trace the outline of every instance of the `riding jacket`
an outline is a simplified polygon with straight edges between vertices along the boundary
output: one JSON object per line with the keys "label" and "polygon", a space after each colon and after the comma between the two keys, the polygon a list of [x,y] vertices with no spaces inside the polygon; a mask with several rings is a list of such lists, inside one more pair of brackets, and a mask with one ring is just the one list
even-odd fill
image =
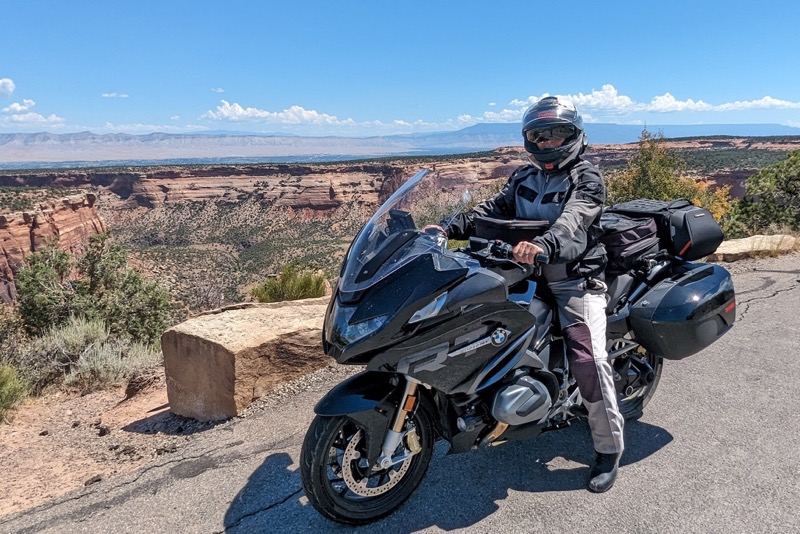
{"label": "riding jacket", "polygon": [[475,233],[473,218],[477,216],[512,219],[545,220],[551,224],[542,236],[535,237],[531,241],[541,247],[549,257],[549,263],[543,266],[542,272],[545,279],[550,282],[572,279],[602,279],[606,263],[605,249],[599,241],[601,234],[600,220],[606,195],[604,180],[599,170],[591,163],[580,158],[574,164],[553,172],[546,172],[532,165],[523,165],[515,170],[502,190],[493,197],[456,216],[445,229],[450,238],[466,239]]}

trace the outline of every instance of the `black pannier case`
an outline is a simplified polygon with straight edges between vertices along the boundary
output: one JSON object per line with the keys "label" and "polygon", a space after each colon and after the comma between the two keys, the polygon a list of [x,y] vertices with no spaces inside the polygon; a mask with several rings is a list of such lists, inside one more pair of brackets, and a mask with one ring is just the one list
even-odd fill
{"label": "black pannier case", "polygon": [[668,278],[658,283],[632,305],[629,317],[635,340],[648,350],[667,359],[681,359],[696,353],[714,342],[732,327],[735,320],[735,294],[731,276],[725,269],[715,264],[692,263],[687,262]]}
{"label": "black pannier case", "polygon": [[475,227],[475,235],[477,237],[489,240],[500,240],[515,245],[521,241],[529,241],[534,238],[540,236],[549,228],[550,224],[548,221],[536,220],[500,219],[482,216],[476,216],[473,220]]}
{"label": "black pannier case", "polygon": [[689,261],[700,259],[714,252],[723,240],[723,232],[708,210],[692,204],[689,200],[681,199],[670,202],[647,199],[638,199],[612,206],[606,212],[621,214],[636,218],[651,217],[656,221],[658,235],[664,248],[673,254]]}
{"label": "black pannier case", "polygon": [[601,226],[603,234],[600,240],[605,247],[608,261],[606,272],[610,275],[616,275],[626,272],[634,267],[636,260],[647,254],[657,252],[659,248],[659,241],[655,219],[651,217],[634,218],[618,213],[605,212],[601,217]]}

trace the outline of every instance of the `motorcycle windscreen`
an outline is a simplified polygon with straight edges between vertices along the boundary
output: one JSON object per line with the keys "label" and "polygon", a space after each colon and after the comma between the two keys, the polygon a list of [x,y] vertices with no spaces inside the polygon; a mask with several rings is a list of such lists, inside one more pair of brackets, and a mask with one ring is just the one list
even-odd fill
{"label": "motorcycle windscreen", "polygon": [[426,225],[437,224],[447,215],[463,207],[459,205],[461,195],[442,184],[438,184],[433,175],[424,170],[414,175],[387,199],[361,230],[350,247],[340,275],[339,288],[342,293],[349,294],[357,293],[374,285],[420,256],[430,254],[435,256],[443,254],[446,249],[446,238],[442,235],[434,235],[420,232]]}

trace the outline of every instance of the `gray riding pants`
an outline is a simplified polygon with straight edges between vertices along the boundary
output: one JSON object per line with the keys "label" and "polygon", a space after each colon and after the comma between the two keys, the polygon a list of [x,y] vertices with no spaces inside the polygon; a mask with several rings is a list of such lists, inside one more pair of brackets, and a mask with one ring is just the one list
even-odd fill
{"label": "gray riding pants", "polygon": [[624,422],[619,410],[611,366],[606,349],[606,315],[605,284],[599,281],[589,282],[582,280],[567,280],[548,284],[556,299],[568,361],[572,374],[576,379],[584,404],[588,411],[588,420],[596,452],[605,454],[622,453],[624,448],[623,435]]}

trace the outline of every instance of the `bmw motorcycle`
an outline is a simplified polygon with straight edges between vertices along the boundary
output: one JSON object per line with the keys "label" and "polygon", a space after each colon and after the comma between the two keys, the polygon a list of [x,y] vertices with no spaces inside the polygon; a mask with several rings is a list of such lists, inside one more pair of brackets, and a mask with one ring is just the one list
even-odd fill
{"label": "bmw motorcycle", "polygon": [[[390,514],[407,500],[426,474],[436,440],[446,440],[455,454],[533,436],[565,427],[585,413],[580,392],[568,366],[556,313],[544,284],[537,282],[537,267],[513,262],[510,244],[480,232],[462,247],[449,249],[444,235],[419,230],[441,220],[448,189],[432,172],[420,171],[391,195],[359,232],[347,253],[323,325],[323,350],[341,364],[366,366],[365,370],[338,384],[319,401],[301,450],[301,480],[310,503],[325,517],[344,524],[365,524]],[[657,246],[633,260],[630,270],[608,280],[607,347],[623,417],[638,418],[657,388],[665,359],[681,359],[707,347],[732,327],[735,317],[735,294],[730,274],[719,265],[691,262]],[[482,226],[513,239],[513,223],[496,223]]]}

